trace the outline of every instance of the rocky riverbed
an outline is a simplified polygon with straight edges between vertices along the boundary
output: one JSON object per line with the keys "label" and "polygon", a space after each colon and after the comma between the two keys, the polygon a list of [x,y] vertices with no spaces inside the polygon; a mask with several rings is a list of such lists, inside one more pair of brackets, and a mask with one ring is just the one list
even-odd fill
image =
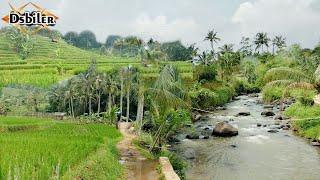
{"label": "rocky riverbed", "polygon": [[320,175],[320,153],[319,148],[311,146],[305,139],[292,135],[290,120],[279,113],[279,109],[288,107],[294,101],[288,101],[281,107],[278,102],[271,105],[262,105],[261,98],[257,95],[252,95],[248,96],[240,96],[228,104],[224,107],[220,108],[213,114],[207,114],[197,115],[197,122],[195,122],[195,132],[185,134],[181,134],[175,138],[176,143],[173,147],[174,150],[190,163],[187,173],[187,179],[195,180],[199,179],[204,180],[219,179],[217,180],[242,179],[257,179],[261,180],[276,179],[307,179],[314,180],[319,179]]}

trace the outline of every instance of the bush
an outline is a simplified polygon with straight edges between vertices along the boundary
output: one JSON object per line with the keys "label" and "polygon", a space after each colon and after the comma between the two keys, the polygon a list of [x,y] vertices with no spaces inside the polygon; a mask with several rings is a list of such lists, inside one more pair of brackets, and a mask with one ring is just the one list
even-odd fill
{"label": "bush", "polygon": [[214,65],[210,65],[208,66],[204,65],[200,65],[196,67],[193,74],[194,74],[194,79],[198,81],[199,82],[213,81],[216,80],[217,73],[216,66]]}
{"label": "bush", "polygon": [[226,86],[222,86],[212,90],[205,88],[201,88],[198,90],[192,91],[189,93],[192,103],[193,107],[201,108],[206,109],[213,107],[224,105],[225,103],[229,102],[229,101],[234,94],[234,92],[232,89],[232,88]]}
{"label": "bush", "polygon": [[303,96],[299,96],[298,99],[298,100],[302,105],[306,106],[310,106],[314,105],[314,101],[313,98]]}
{"label": "bush", "polygon": [[260,92],[260,88],[254,84],[252,84],[248,83],[248,81],[240,79],[233,79],[231,83],[231,87],[234,89],[235,93],[239,95],[241,94],[245,94],[256,93]]}
{"label": "bush", "polygon": [[263,100],[265,102],[272,102],[281,98],[283,95],[284,88],[280,87],[265,87],[262,92]]}
{"label": "bush", "polygon": [[208,89],[204,88],[200,88],[202,89],[195,91],[191,91],[189,94],[190,97],[192,102],[192,106],[195,107],[199,108],[203,108],[207,109],[207,108],[216,106],[217,105],[216,101],[218,98],[217,94]]}

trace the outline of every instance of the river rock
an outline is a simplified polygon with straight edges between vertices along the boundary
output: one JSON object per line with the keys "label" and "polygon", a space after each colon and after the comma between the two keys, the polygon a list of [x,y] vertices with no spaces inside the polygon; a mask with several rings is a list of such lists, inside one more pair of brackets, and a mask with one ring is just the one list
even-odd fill
{"label": "river rock", "polygon": [[200,134],[199,139],[209,139],[209,136],[205,135],[201,135]]}
{"label": "river rock", "polygon": [[240,97],[232,97],[233,100],[240,100]]}
{"label": "river rock", "polygon": [[201,114],[193,114],[192,117],[193,122],[196,122],[201,120],[202,116]]}
{"label": "river rock", "polygon": [[267,109],[271,109],[275,106],[271,105],[264,105],[263,109],[264,108]]}
{"label": "river rock", "polygon": [[249,112],[240,112],[235,116],[248,116],[252,113]]}
{"label": "river rock", "polygon": [[224,107],[216,107],[216,110],[226,110],[228,108]]}
{"label": "river rock", "polygon": [[273,116],[276,114],[272,111],[266,110],[268,111],[263,111],[261,114],[261,115],[266,116]]}
{"label": "river rock", "polygon": [[238,129],[229,124],[225,122],[221,122],[217,124],[216,124],[215,128],[213,130],[212,135],[224,137],[229,137],[238,135]]}
{"label": "river rock", "polygon": [[290,128],[286,126],[281,129],[285,130],[289,130]]}
{"label": "river rock", "polygon": [[189,139],[199,139],[199,136],[201,136],[197,133],[191,133],[187,135],[186,138]]}
{"label": "river rock", "polygon": [[247,96],[252,97],[259,97],[259,95],[254,93],[255,94],[250,94]]}
{"label": "river rock", "polygon": [[273,133],[278,133],[279,131],[275,129],[271,129],[266,132]]}
{"label": "river rock", "polygon": [[184,150],[183,156],[187,159],[195,159],[196,155],[194,150],[189,148],[189,150],[188,148],[185,152]]}
{"label": "river rock", "polygon": [[314,141],[312,141],[311,144],[313,146],[320,146],[320,142]]}
{"label": "river rock", "polygon": [[289,119],[285,116],[280,114],[276,114],[278,115],[275,115],[273,119],[276,120],[284,120]]}
{"label": "river rock", "polygon": [[231,148],[236,148],[238,146],[233,144],[229,146],[233,147]]}

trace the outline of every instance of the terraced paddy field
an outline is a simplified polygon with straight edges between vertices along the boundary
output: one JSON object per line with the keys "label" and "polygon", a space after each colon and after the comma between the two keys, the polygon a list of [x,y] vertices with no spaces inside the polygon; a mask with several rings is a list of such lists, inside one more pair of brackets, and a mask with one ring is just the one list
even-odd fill
{"label": "terraced paddy field", "polygon": [[183,77],[187,82],[192,81],[192,66],[190,62],[168,62],[154,63],[149,67],[142,66],[138,58],[114,57],[100,55],[97,53],[80,49],[76,47],[72,46],[61,40],[57,43],[53,42],[48,38],[40,36],[35,36],[35,46],[30,55],[26,60],[22,60],[17,54],[11,46],[9,40],[5,35],[0,33],[0,87],[2,87],[13,84],[26,84],[44,88],[47,88],[56,83],[62,80],[84,71],[92,60],[95,59],[99,70],[106,72],[116,68],[131,65],[138,68],[142,74],[147,79],[153,79],[157,77],[161,64],[174,63],[178,68]]}
{"label": "terraced paddy field", "polygon": [[85,124],[63,121],[57,121],[49,119],[41,119],[25,117],[0,117],[0,179],[94,179],[116,179],[122,176],[122,168],[118,161],[117,151],[115,145],[121,137],[120,133],[115,128],[101,124]]}

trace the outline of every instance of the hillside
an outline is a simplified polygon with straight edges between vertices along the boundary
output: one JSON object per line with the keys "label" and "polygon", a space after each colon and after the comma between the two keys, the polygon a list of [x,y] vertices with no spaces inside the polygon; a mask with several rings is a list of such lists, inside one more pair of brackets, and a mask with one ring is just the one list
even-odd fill
{"label": "hillside", "polygon": [[[99,70],[103,71],[107,71],[113,68],[124,66],[130,64],[139,68],[144,75],[144,77],[155,78],[158,74],[159,69],[157,64],[150,67],[142,67],[139,60],[134,58],[118,57],[112,57],[99,54],[81,49],[68,44],[62,40],[56,43],[51,41],[51,39],[40,36],[35,36],[35,46],[32,52],[26,60],[22,60],[17,54],[12,47],[9,38],[0,33],[0,88],[12,84],[28,84],[40,87],[47,87],[61,80],[85,70],[93,58],[97,60]],[[184,62],[174,62],[177,66],[185,79],[192,80],[192,68],[190,63]]]}

